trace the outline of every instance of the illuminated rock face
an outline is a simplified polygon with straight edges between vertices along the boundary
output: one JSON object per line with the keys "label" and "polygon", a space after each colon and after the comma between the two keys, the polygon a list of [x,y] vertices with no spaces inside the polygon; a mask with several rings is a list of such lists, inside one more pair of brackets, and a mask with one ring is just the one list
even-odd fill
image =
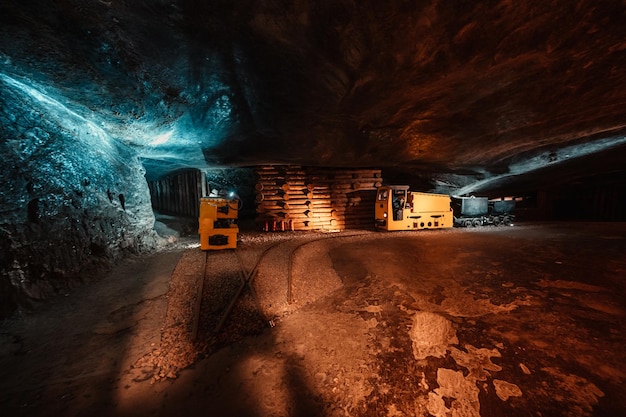
{"label": "illuminated rock face", "polygon": [[144,169],[133,151],[109,138],[102,130],[48,97],[30,94],[23,84],[5,84],[0,92],[0,156],[3,166],[0,175],[0,261],[1,317],[31,299],[40,299],[71,286],[74,280],[92,275],[93,268],[104,267],[128,252],[136,253],[154,248],[160,243],[153,229],[154,219],[150,204],[150,197],[144,177]]}
{"label": "illuminated rock face", "polygon": [[[0,4],[0,76],[2,123],[3,192],[1,221],[10,275],[2,284],[27,290],[20,277],[28,261],[29,276],[54,275],[53,259],[87,259],[89,252],[116,252],[121,246],[142,246],[152,219],[142,169],[150,179],[180,168],[249,165],[273,163],[329,166],[393,168],[409,183],[419,178],[420,190],[453,193],[482,192],[520,194],[546,186],[553,189],[577,182],[609,180],[618,184],[626,183],[626,105],[626,6],[620,1],[607,2],[558,0],[420,1],[312,1],[241,0],[33,1],[4,0]],[[65,254],[48,255],[40,234],[66,236],[66,242],[51,244]]]}

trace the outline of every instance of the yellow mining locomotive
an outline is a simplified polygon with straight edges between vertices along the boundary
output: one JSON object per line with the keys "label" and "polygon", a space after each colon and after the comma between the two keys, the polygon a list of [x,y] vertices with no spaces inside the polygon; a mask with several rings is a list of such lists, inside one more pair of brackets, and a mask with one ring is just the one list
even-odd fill
{"label": "yellow mining locomotive", "polygon": [[451,199],[449,195],[409,191],[409,186],[383,186],[378,188],[375,205],[375,227],[380,230],[408,230],[449,228],[453,227],[453,212],[451,206]]}
{"label": "yellow mining locomotive", "polygon": [[237,236],[239,229],[237,223],[239,208],[239,199],[231,199],[219,197],[202,197],[200,200],[199,220],[200,250],[209,250],[232,249],[236,248]]}

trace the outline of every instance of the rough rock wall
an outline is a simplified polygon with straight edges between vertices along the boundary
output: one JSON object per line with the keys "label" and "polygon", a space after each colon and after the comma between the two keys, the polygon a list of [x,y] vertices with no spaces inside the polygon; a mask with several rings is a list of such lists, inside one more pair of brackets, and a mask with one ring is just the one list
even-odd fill
{"label": "rough rock wall", "polygon": [[157,247],[160,239],[153,230],[154,220],[143,167],[133,151],[104,133],[97,125],[83,118],[53,98],[53,92],[34,89],[18,80],[2,77],[0,82],[0,156],[2,167],[0,171],[0,288],[0,318],[7,316],[19,308],[67,288],[79,279],[89,276],[90,268],[105,266],[129,252],[138,252]]}

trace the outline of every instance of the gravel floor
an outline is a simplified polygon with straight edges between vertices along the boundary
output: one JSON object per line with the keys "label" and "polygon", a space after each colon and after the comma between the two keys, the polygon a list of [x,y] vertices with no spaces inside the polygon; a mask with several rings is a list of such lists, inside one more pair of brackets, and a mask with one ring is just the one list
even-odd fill
{"label": "gravel floor", "polygon": [[[345,239],[353,239],[373,233],[362,231],[337,233],[303,232],[268,233],[249,232],[241,235],[236,250],[201,252],[196,248],[186,249],[172,274],[168,300],[167,318],[163,329],[160,347],[138,360],[134,366],[145,371],[154,381],[177,378],[180,371],[191,365],[200,358],[208,356],[220,348],[239,341],[248,336],[257,335],[267,328],[271,328],[291,313],[341,287],[341,279],[332,272],[332,264],[327,254],[328,247]],[[316,265],[319,272],[312,277],[310,265]]]}
{"label": "gravel floor", "polygon": [[[1,407],[11,416],[101,415],[138,416],[214,415],[227,416],[367,416],[482,417],[622,415],[626,407],[624,355],[626,300],[626,224],[530,224],[517,227],[415,232],[341,234],[243,233],[237,250],[204,253],[193,246],[197,241],[180,239],[173,251],[126,262],[106,278],[79,289],[20,320],[4,323],[0,329]],[[242,282],[238,256],[248,274],[264,252],[250,287],[245,287],[219,333],[215,328]],[[200,286],[205,297],[200,305]]]}

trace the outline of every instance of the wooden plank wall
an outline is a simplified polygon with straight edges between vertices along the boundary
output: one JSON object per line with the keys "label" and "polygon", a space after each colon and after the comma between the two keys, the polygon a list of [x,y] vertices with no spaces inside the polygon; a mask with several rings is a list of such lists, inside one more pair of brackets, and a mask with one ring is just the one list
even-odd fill
{"label": "wooden plank wall", "polygon": [[152,181],[148,181],[151,197],[152,207],[157,211],[164,214],[170,214],[188,217],[197,218],[199,211],[199,202],[206,187],[205,183],[206,181],[204,174],[199,170],[190,170],[181,172],[167,177]]}
{"label": "wooden plank wall", "polygon": [[255,186],[257,221],[266,230],[338,230],[373,227],[376,190],[382,183],[382,172],[377,169],[349,169],[272,165],[257,167],[256,172],[258,178]]}

